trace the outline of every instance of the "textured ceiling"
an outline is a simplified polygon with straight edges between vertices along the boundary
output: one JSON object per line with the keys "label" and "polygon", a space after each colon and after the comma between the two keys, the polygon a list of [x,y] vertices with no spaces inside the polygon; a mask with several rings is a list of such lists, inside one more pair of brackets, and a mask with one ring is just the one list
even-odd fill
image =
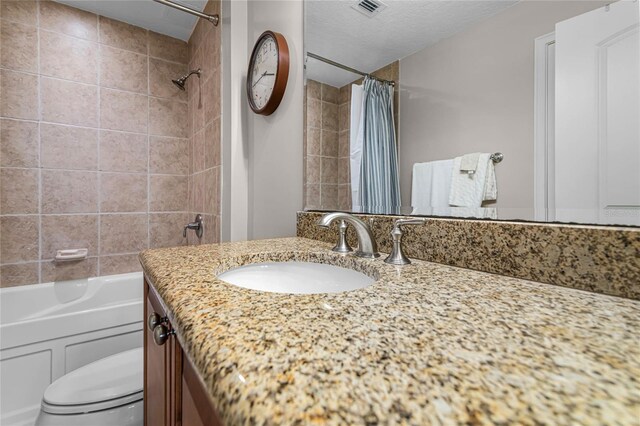
{"label": "textured ceiling", "polygon": [[[149,0],[56,0],[57,1],[81,9],[114,19],[125,22],[186,41],[188,40],[198,18],[192,15]],[[202,11],[208,0],[174,0],[178,3]]]}
{"label": "textured ceiling", "polygon": [[[382,0],[388,6],[371,19],[351,8],[359,0],[305,0],[305,47],[307,51],[365,72],[372,72],[394,61],[405,57],[467,28],[473,23],[487,18],[515,4],[519,0],[441,0],[437,1],[421,0]],[[307,62],[307,78],[340,87],[354,80],[358,76],[309,58]]]}

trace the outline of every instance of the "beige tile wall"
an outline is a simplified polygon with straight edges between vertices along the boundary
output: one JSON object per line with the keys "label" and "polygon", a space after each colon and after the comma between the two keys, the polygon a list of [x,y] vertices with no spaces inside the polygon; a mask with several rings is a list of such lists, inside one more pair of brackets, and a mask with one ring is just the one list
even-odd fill
{"label": "beige tile wall", "polygon": [[[221,28],[201,19],[196,26],[188,44],[189,70],[201,68],[202,73],[200,79],[192,75],[187,84],[189,128],[187,129],[190,143],[190,156],[188,160],[189,174],[188,184],[189,190],[189,208],[191,220],[197,213],[203,214],[205,225],[205,232],[201,243],[220,242],[221,156],[221,81],[220,40]],[[205,12],[211,14],[220,14],[220,0],[210,0],[205,7]]]}
{"label": "beige tile wall", "polygon": [[[140,270],[136,255],[141,249],[183,244],[182,228],[192,215],[188,200],[190,130],[187,94],[174,87],[170,80],[186,72],[189,55],[188,43],[50,1],[0,0],[0,67],[2,95],[0,101],[0,283],[2,287]],[[51,261],[57,249],[89,248],[89,259],[74,263],[56,264]]]}
{"label": "beige tile wall", "polygon": [[315,208],[338,209],[338,135],[339,127],[338,112],[339,92],[337,88],[308,79],[305,92],[305,127],[304,131],[305,163],[305,199],[307,208]]}

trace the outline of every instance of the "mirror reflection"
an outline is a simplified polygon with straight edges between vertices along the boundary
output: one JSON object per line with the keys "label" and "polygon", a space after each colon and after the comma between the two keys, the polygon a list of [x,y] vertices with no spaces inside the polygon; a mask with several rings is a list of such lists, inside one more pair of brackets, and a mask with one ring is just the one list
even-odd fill
{"label": "mirror reflection", "polygon": [[305,2],[305,191],[306,209],[339,210],[368,213],[403,214],[629,225],[640,225],[640,47],[638,1],[488,1],[322,0]]}

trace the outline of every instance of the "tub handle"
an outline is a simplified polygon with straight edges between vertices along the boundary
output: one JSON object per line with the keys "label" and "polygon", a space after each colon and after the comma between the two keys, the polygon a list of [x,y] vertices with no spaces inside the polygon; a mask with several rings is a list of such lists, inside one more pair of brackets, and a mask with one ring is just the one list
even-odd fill
{"label": "tub handle", "polygon": [[165,324],[160,324],[154,328],[153,333],[153,338],[156,345],[160,346],[164,344],[168,340],[170,336],[175,334],[175,330],[169,329]]}
{"label": "tub handle", "polygon": [[148,316],[148,318],[147,325],[149,330],[152,331],[160,324],[168,322],[168,317],[162,317],[158,314],[155,312]]}

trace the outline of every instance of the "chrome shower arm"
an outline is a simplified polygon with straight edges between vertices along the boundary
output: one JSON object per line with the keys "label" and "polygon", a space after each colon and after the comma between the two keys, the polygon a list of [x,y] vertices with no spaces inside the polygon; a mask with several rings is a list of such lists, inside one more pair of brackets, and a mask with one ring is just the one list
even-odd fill
{"label": "chrome shower arm", "polygon": [[219,22],[219,15],[217,14],[213,15],[209,15],[192,8],[179,4],[169,0],[154,0],[154,1],[162,4],[182,11],[199,17],[207,20],[215,26],[217,26]]}
{"label": "chrome shower arm", "polygon": [[172,81],[179,89],[184,91],[185,89],[185,83],[190,76],[194,74],[196,74],[200,80],[201,73],[201,69],[199,67],[197,70],[193,70],[178,79]]}
{"label": "chrome shower arm", "polygon": [[199,67],[197,70],[193,70],[191,71],[186,75],[181,78],[186,79],[190,77],[191,75],[196,74],[197,74],[199,78],[201,74],[201,70]]}

